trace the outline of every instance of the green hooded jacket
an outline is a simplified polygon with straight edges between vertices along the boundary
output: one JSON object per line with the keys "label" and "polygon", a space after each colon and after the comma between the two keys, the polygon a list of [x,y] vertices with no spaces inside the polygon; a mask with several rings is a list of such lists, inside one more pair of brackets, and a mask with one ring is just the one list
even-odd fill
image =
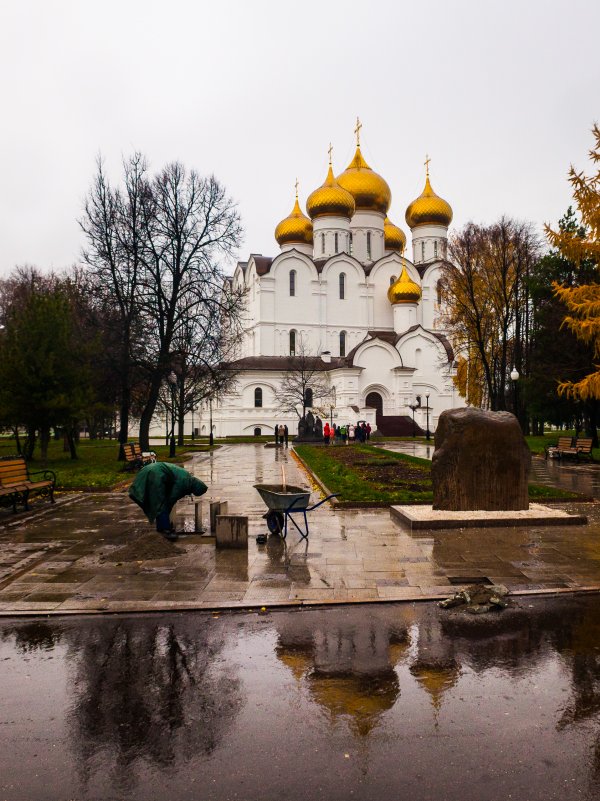
{"label": "green hooded jacket", "polygon": [[192,475],[188,470],[166,462],[158,462],[146,466],[141,469],[130,488],[128,496],[141,507],[150,522],[154,522],[161,512],[170,512],[177,501],[187,495],[193,494],[198,496],[204,494],[208,488],[202,481]]}

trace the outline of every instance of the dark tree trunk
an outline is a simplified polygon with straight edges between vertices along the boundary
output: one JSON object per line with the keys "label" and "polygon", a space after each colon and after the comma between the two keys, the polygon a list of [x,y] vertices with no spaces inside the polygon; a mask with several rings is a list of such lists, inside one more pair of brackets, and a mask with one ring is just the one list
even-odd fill
{"label": "dark tree trunk", "polygon": [[18,426],[15,426],[13,430],[14,432],[15,442],[18,456],[19,455],[23,455],[22,453],[21,440],[20,442],[19,430]]}
{"label": "dark tree trunk", "polygon": [[76,434],[77,428],[70,428],[67,435],[67,439],[71,460],[77,460],[78,458],[76,447]]}
{"label": "dark tree trunk", "polygon": [[119,446],[118,461],[125,461],[124,446],[128,440],[129,413],[130,403],[130,391],[128,386],[123,388],[119,414],[119,434],[118,438],[119,442]]}
{"label": "dark tree trunk", "polygon": [[177,438],[177,442],[178,446],[184,446],[184,429],[185,407],[185,386],[183,376],[182,376],[179,383],[179,393],[177,403],[177,418],[178,416],[177,425],[178,429]]}
{"label": "dark tree trunk", "polygon": [[49,426],[42,426],[40,430],[40,443],[41,457],[42,461],[46,462],[48,454],[48,447],[50,439],[50,430]]}
{"label": "dark tree trunk", "polygon": [[149,436],[149,430],[156,406],[158,401],[160,386],[162,379],[162,372],[156,372],[152,378],[149,391],[147,402],[143,410],[140,420],[139,441],[142,451],[150,451]]}
{"label": "dark tree trunk", "polygon": [[27,437],[24,445],[22,454],[27,462],[32,460],[36,442],[36,431],[34,426],[28,426],[27,431]]}

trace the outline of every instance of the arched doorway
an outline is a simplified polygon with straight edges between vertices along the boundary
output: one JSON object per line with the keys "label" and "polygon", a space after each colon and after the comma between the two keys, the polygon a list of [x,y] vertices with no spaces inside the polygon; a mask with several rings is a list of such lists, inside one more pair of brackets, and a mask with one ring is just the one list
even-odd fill
{"label": "arched doorway", "polygon": [[367,407],[376,409],[376,417],[378,418],[383,415],[383,399],[380,393],[376,392],[370,392],[366,397],[365,402],[365,406]]}

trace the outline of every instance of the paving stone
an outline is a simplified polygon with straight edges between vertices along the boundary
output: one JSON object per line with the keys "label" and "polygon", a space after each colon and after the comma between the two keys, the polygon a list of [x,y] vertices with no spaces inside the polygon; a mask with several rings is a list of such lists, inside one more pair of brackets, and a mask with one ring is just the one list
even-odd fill
{"label": "paving stone", "polygon": [[[454,591],[447,578],[484,576],[515,591],[600,587],[600,507],[571,503],[563,508],[584,509],[591,522],[586,526],[550,529],[538,526],[486,530],[478,529],[411,533],[391,521],[387,510],[332,510],[327,503],[310,515],[310,538],[308,543],[291,530],[286,542],[271,537],[265,546],[256,545],[256,534],[264,531],[264,507],[254,488],[259,462],[262,482],[277,482],[282,461],[275,462],[273,452],[253,444],[241,446],[224,446],[210,456],[198,453],[186,465],[210,486],[205,500],[228,500],[231,513],[249,515],[249,552],[216,552],[213,544],[201,543],[199,536],[181,537],[177,546],[185,552],[166,559],[120,563],[101,562],[100,557],[150,531],[142,513],[122,493],[91,495],[0,532],[0,611],[5,614],[17,603],[20,611],[81,611],[209,608],[288,604],[307,605],[346,602],[416,599]],[[289,482],[306,484],[306,478],[288,452],[282,454]],[[193,520],[194,506],[186,501],[179,504],[175,513],[182,526]],[[595,466],[589,475],[600,476],[600,469]]]}

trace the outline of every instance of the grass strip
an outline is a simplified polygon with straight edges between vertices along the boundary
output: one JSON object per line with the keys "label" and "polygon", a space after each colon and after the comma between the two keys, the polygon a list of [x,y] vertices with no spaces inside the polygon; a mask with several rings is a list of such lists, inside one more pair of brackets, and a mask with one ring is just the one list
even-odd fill
{"label": "grass strip", "polygon": [[[387,505],[413,503],[431,503],[433,499],[431,476],[431,461],[366,445],[328,446],[296,445],[295,450],[316,476],[330,491],[342,495],[338,500],[342,503],[358,503]],[[529,500],[576,500],[581,498],[580,494],[544,485],[529,484]]]}
{"label": "grass strip", "polygon": [[[29,465],[30,472],[52,469],[56,474],[58,490],[83,490],[94,491],[109,490],[119,483],[133,479],[136,471],[125,471],[123,462],[117,461],[118,445],[115,440],[81,440],[77,447],[78,460],[71,460],[69,452],[64,452],[62,440],[52,440],[49,444],[47,461],[42,461],[37,451]],[[191,451],[207,451],[211,449],[207,446],[186,446],[181,446],[172,460],[168,455],[170,449],[166,446],[151,446],[160,461],[180,462],[186,458],[184,454]],[[16,455],[16,447],[14,439],[2,438],[0,442],[0,457]]]}

